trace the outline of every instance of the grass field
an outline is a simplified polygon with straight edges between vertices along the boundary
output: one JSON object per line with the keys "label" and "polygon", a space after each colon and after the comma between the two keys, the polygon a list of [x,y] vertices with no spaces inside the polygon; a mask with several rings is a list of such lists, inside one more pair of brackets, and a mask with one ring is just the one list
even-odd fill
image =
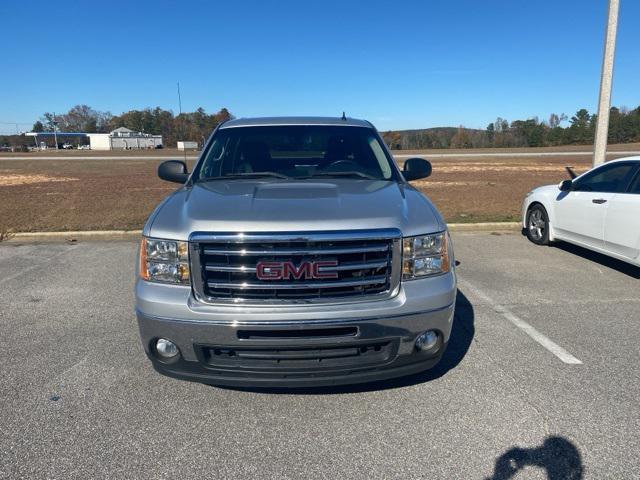
{"label": "grass field", "polygon": [[[156,174],[157,165],[162,161],[126,159],[126,153],[118,155],[123,159],[111,160],[90,159],[98,152],[72,152],[74,156],[86,156],[86,160],[69,160],[55,159],[60,153],[54,152],[51,160],[11,160],[3,157],[0,163],[0,230],[7,229],[26,232],[39,231],[118,229],[139,229],[156,204],[177,186],[161,181]],[[589,155],[565,157],[493,157],[469,158],[453,156],[433,159],[434,174],[429,178],[413,184],[431,198],[449,222],[513,221],[519,219],[521,202],[525,193],[535,186],[557,182],[568,177],[563,166],[572,165],[579,172],[589,168],[591,160]],[[640,150],[640,144],[613,145],[610,150]],[[502,149],[499,153],[551,151],[548,149]],[[574,146],[556,151],[589,151],[589,146]],[[449,150],[438,150],[437,153],[457,153]],[[465,150],[458,153],[474,153],[480,150]],[[183,153],[174,155],[180,159]],[[190,168],[195,161],[189,160]],[[99,152],[104,155],[113,152]],[[163,151],[163,156],[171,151]]]}

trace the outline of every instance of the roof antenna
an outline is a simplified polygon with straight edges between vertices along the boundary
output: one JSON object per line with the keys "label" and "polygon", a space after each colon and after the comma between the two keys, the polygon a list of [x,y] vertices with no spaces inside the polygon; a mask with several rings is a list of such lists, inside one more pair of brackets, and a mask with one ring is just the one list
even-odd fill
{"label": "roof antenna", "polygon": [[345,121],[347,120],[344,110],[342,114],[341,120]]}

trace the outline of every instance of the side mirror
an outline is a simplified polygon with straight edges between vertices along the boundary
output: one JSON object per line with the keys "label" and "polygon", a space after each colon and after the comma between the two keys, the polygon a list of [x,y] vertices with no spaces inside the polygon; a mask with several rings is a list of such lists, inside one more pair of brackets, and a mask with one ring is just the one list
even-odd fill
{"label": "side mirror", "polygon": [[169,160],[160,164],[158,168],[158,175],[161,179],[172,182],[184,184],[189,177],[186,164],[182,161],[176,160]]}
{"label": "side mirror", "polygon": [[573,184],[572,180],[565,180],[560,183],[559,188],[560,191],[567,192],[571,191],[573,188]]}
{"label": "side mirror", "polygon": [[403,169],[403,175],[407,181],[410,181],[428,177],[432,174],[432,166],[430,162],[422,158],[410,158],[405,161]]}

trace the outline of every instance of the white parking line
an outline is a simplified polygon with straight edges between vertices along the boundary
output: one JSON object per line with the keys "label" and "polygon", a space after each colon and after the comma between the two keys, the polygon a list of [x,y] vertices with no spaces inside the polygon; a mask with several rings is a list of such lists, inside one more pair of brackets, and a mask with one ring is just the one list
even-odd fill
{"label": "white parking line", "polygon": [[567,364],[582,364],[582,362],[563,348],[541,333],[529,324],[517,316],[506,307],[496,302],[481,290],[464,280],[459,280],[458,283],[491,306],[494,310],[517,327],[522,330],[534,340],[557,357],[563,362]]}

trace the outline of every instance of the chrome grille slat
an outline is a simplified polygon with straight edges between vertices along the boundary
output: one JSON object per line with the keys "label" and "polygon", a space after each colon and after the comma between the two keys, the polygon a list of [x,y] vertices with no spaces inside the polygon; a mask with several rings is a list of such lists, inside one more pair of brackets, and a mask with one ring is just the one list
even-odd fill
{"label": "chrome grille slat", "polygon": [[[336,267],[331,268],[331,270],[340,271],[364,269],[377,269],[390,266],[388,261],[369,261],[371,262],[348,263],[342,264]],[[215,264],[206,264],[205,267],[206,271],[219,272],[256,273],[256,268],[252,266],[240,265],[242,266],[234,266]]]}
{"label": "chrome grille slat", "polygon": [[243,266],[234,266],[214,264],[205,264],[205,270],[213,272],[228,272],[251,273],[256,273],[256,267],[241,265]]}
{"label": "chrome grille slat", "polygon": [[208,282],[209,288],[225,288],[248,289],[281,289],[292,290],[315,289],[334,288],[349,287],[365,285],[375,285],[387,282],[387,276],[382,276],[368,277],[361,280],[351,280],[347,281],[339,280],[328,282],[321,282],[315,281],[288,283],[278,282],[266,283],[226,283]]}
{"label": "chrome grille slat", "polygon": [[312,249],[285,249],[241,250],[215,249],[204,248],[204,255],[211,255],[244,256],[253,256],[262,255],[266,256],[273,255],[277,256],[286,255],[331,255],[357,253],[384,252],[390,248],[387,245],[383,246],[340,248]]}
{"label": "chrome grille slat", "polygon": [[[190,236],[189,243],[193,292],[198,301],[215,304],[241,303],[247,305],[313,303],[339,303],[378,300],[398,293],[401,273],[401,232],[395,229],[347,231],[271,233],[195,233]],[[286,262],[296,268],[304,262],[320,262],[324,261],[337,262],[337,266],[320,266],[319,272],[324,273],[336,272],[336,279],[313,278],[307,273],[299,280],[291,273],[279,279],[257,278],[257,263],[262,262]]]}

